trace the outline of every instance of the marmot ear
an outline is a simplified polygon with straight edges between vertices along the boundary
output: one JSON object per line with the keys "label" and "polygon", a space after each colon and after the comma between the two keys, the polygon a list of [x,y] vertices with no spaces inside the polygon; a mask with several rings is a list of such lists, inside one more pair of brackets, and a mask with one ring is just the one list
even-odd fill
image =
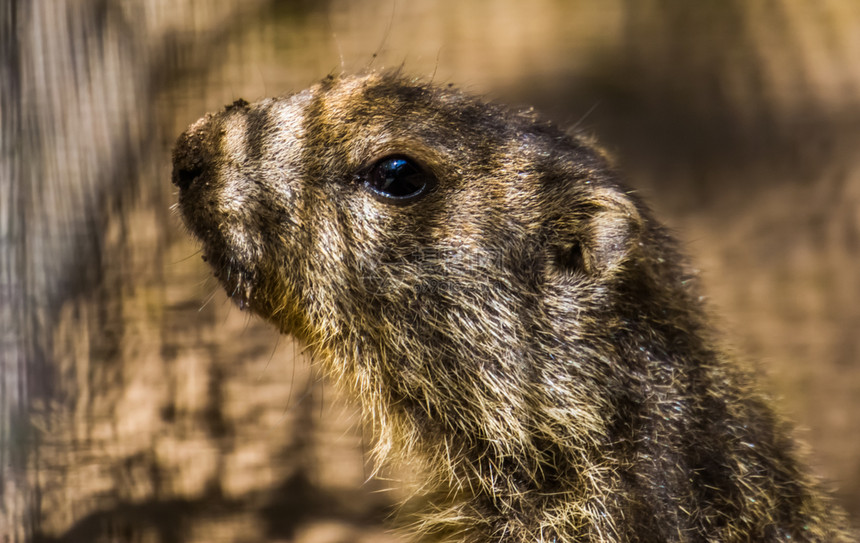
{"label": "marmot ear", "polygon": [[595,187],[586,200],[567,216],[561,218],[553,228],[552,258],[559,269],[569,272],[582,272],[592,275],[601,275],[611,273],[621,267],[638,245],[642,229],[643,219],[634,201],[623,190],[610,187]]}

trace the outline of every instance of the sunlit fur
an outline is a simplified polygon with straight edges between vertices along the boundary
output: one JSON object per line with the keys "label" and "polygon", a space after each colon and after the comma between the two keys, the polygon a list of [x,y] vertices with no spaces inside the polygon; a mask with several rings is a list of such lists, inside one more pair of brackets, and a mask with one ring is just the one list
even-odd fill
{"label": "sunlit fur", "polygon": [[[377,438],[378,459],[420,465],[427,505],[415,525],[416,531],[449,540],[474,542],[661,541],[850,541],[843,516],[830,505],[797,461],[793,441],[742,371],[721,353],[708,330],[695,285],[671,239],[638,198],[621,185],[603,153],[586,138],[565,133],[529,115],[482,102],[460,92],[393,75],[372,74],[360,77],[330,77],[305,92],[250,105],[240,101],[193,124],[176,145],[174,180],[180,187],[180,209],[229,295],[308,344],[331,378],[358,398]],[[439,182],[426,196],[402,206],[375,199],[358,175],[376,161],[393,154],[409,156]]]}

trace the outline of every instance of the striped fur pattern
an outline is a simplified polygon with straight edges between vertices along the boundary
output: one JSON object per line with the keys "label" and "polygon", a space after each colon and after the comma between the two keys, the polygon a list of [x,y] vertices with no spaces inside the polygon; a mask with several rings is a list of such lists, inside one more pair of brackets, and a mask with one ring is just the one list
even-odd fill
{"label": "striped fur pattern", "polygon": [[[421,466],[426,505],[414,526],[420,534],[444,540],[477,542],[850,541],[845,523],[798,463],[794,443],[743,370],[722,354],[709,332],[694,278],[685,268],[673,241],[643,203],[619,182],[605,154],[585,137],[567,134],[532,116],[480,101],[460,92],[387,73],[328,78],[305,92],[252,104],[240,101],[193,124],[176,144],[174,176],[182,215],[230,297],[307,343],[329,376],[359,399],[377,438],[376,456]],[[362,183],[361,173],[383,157],[409,156],[436,184],[425,196],[400,206],[379,200]]]}

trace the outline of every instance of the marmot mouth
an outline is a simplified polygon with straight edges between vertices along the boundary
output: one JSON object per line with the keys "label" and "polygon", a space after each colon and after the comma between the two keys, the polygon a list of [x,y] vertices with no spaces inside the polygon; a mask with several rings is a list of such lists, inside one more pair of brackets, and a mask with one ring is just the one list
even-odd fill
{"label": "marmot mouth", "polygon": [[253,298],[254,288],[253,290],[255,272],[235,262],[232,262],[227,265],[213,266],[215,275],[225,290],[229,297],[237,306],[241,310],[245,310],[249,309]]}
{"label": "marmot mouth", "polygon": [[204,242],[204,250],[201,259],[208,264],[213,271],[214,275],[224,289],[228,296],[237,306],[241,310],[250,309],[253,300],[255,280],[257,276],[255,268],[248,265],[234,255],[230,255],[228,251],[215,250],[210,243]]}
{"label": "marmot mouth", "polygon": [[208,200],[209,196],[196,191],[192,194],[187,190],[180,193],[179,210],[186,227],[202,246],[202,260],[208,264],[214,275],[224,289],[230,299],[242,310],[249,309],[254,291],[255,280],[258,275],[252,259],[234,239],[238,229],[230,228],[224,224],[226,217],[221,213],[210,210],[216,206]]}

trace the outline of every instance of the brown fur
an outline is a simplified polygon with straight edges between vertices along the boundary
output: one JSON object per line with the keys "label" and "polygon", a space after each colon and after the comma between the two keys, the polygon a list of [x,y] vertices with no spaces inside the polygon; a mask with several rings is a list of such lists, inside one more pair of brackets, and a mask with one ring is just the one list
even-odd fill
{"label": "brown fur", "polygon": [[[305,92],[251,105],[240,101],[195,123],[176,143],[174,181],[180,188],[180,210],[230,296],[309,344],[329,374],[358,397],[379,438],[379,457],[400,456],[423,466],[430,502],[418,530],[457,541],[851,541],[842,513],[836,512],[799,464],[787,430],[753,388],[747,375],[720,352],[710,335],[696,289],[669,236],[640,200],[622,186],[600,150],[584,138],[565,134],[531,117],[475,100],[459,92],[386,74],[328,79]],[[376,198],[363,184],[363,173],[381,158],[393,155],[412,157],[437,184],[423,197],[400,206]]]}

